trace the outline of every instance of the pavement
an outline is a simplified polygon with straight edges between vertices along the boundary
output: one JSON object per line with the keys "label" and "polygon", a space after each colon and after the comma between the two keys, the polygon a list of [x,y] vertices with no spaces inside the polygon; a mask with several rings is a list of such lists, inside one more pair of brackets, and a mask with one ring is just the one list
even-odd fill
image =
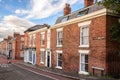
{"label": "pavement", "polygon": [[[16,65],[21,66],[25,68],[26,67],[28,69],[30,69],[35,72],[36,71],[40,71],[47,72],[49,75],[49,73],[52,74],[65,77],[68,78],[70,78],[72,80],[118,80],[116,79],[109,78],[103,77],[99,77],[91,76],[81,75],[77,73],[72,73],[74,74],[70,73],[67,73],[57,69],[51,68],[45,68],[38,66],[33,65],[29,63],[21,62],[14,65]],[[66,79],[59,79],[62,80],[68,80]]]}
{"label": "pavement", "polygon": [[[117,79],[113,79],[102,77],[89,76],[81,75],[77,73],[68,73],[64,72],[61,70],[56,69],[52,68],[44,68],[39,66],[33,65],[32,64],[23,62],[23,60],[12,60],[11,62],[13,63],[11,64],[22,69],[29,71],[38,75],[48,77],[46,78],[51,78],[55,80],[115,80]],[[2,58],[0,58],[0,62],[1,64],[1,61],[2,61],[2,63],[8,62],[7,61],[5,58],[7,57],[3,56],[2,55],[3,58],[3,60],[2,60],[1,60]],[[42,79],[45,80],[50,80],[48,79]],[[2,56],[0,54],[0,57]],[[32,80],[31,78],[30,80]]]}

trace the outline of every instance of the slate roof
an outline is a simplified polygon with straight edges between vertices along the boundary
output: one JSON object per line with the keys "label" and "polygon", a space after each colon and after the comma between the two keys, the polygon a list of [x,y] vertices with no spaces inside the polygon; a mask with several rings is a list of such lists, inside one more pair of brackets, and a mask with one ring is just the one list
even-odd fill
{"label": "slate roof", "polygon": [[27,29],[25,32],[29,32],[33,31],[47,27],[47,28],[51,27],[49,25],[45,24],[41,25],[36,25]]}
{"label": "slate roof", "polygon": [[[88,14],[96,11],[104,8],[103,6],[96,4],[93,5],[82,9],[81,9],[71,13],[72,14],[65,15],[67,16],[62,16],[58,18],[55,24],[62,23],[63,22],[62,19],[63,21],[66,17],[67,18],[66,22],[67,21],[71,19],[72,19],[83,16],[83,15],[87,15]],[[79,15],[79,16],[78,17],[78,15]],[[65,22],[65,21],[64,21],[64,22]]]}

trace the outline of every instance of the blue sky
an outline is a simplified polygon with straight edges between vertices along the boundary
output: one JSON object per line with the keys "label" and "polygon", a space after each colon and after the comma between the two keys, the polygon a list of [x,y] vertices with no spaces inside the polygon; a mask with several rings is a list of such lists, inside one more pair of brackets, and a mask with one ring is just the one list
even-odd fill
{"label": "blue sky", "polygon": [[63,9],[65,5],[65,3],[70,3],[72,11],[72,12],[77,10],[83,8],[83,1],[85,0],[0,0],[0,41],[3,38],[9,36],[7,35],[12,35],[14,31],[22,33],[28,28],[36,24],[43,24],[45,23],[50,25],[54,25],[54,22],[55,24],[57,18],[61,16],[63,16]]}

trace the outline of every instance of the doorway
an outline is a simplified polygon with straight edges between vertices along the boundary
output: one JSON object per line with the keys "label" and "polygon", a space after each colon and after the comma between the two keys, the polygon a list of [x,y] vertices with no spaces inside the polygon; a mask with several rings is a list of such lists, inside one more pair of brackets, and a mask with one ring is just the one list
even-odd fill
{"label": "doorway", "polygon": [[51,67],[51,52],[50,51],[46,51],[46,67]]}

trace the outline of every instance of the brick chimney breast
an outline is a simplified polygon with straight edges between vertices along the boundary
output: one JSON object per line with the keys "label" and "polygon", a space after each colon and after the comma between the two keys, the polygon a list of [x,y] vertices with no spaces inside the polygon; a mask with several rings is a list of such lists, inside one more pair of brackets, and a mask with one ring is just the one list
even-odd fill
{"label": "brick chimney breast", "polygon": [[64,16],[70,14],[71,12],[70,4],[66,3],[64,9]]}
{"label": "brick chimney breast", "polygon": [[94,1],[95,0],[84,0],[84,7],[87,7],[93,5]]}

